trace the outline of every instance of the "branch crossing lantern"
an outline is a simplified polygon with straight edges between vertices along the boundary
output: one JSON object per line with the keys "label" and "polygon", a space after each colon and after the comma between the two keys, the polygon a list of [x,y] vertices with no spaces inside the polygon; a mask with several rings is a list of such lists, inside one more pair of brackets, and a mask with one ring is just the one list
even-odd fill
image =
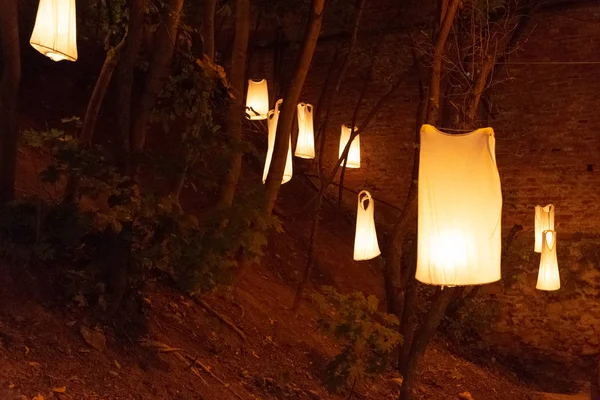
{"label": "branch crossing lantern", "polygon": [[500,179],[496,164],[494,131],[490,128],[479,129],[466,134],[450,134],[442,132],[430,125],[422,125],[421,137],[418,191],[418,245],[416,279],[424,283],[445,286],[474,285],[490,283],[501,279],[501,222],[502,200]]}
{"label": "branch crossing lantern", "polygon": [[369,260],[374,258],[381,254],[378,244],[374,218],[374,202],[371,195],[368,191],[364,190],[358,194],[358,202],[356,224],[356,229],[354,247],[354,260],[358,261],[363,260]]}
{"label": "branch crossing lantern", "polygon": [[553,204],[549,204],[543,207],[538,205],[535,206],[535,240],[534,251],[538,253],[542,253],[543,237],[543,232],[547,230],[554,230],[554,212],[555,208]]}
{"label": "branch crossing lantern", "polygon": [[261,81],[249,80],[248,83],[248,88],[246,102],[246,113],[250,120],[262,120],[267,119],[269,110],[269,102],[268,87],[266,79],[259,80]]}
{"label": "branch crossing lantern", "polygon": [[76,61],[78,57],[76,37],[76,13],[75,0],[40,0],[39,4],[34,28],[30,40],[31,46],[38,51],[54,61],[59,61],[63,60]]}
{"label": "branch crossing lantern", "polygon": [[[347,168],[360,168],[360,135],[356,135],[351,144],[348,155],[347,159],[347,163],[343,161],[341,165]],[[344,150],[350,138],[351,134],[351,129],[345,125],[342,125],[341,130],[340,142],[339,149],[339,158],[341,158]],[[354,130],[355,132],[359,129],[355,126]]]}
{"label": "branch crossing lantern", "polygon": [[[263,183],[265,183],[267,178],[274,150],[274,149],[278,120],[280,112],[279,108],[283,101],[282,98],[276,102],[275,110],[270,110],[268,113],[268,147],[264,169],[263,174]],[[282,180],[282,184],[289,182],[291,180],[293,173],[293,168],[291,146],[291,136],[289,141],[286,164]]]}
{"label": "branch crossing lantern", "polygon": [[545,230],[542,234],[542,244],[540,264],[536,289],[548,291],[552,291],[560,289],[560,278],[557,259],[556,240],[556,232],[553,230]]}
{"label": "branch crossing lantern", "polygon": [[297,104],[298,130],[298,137],[295,152],[295,156],[300,158],[311,159],[315,158],[314,134],[313,119],[313,108],[312,104],[302,103]]}

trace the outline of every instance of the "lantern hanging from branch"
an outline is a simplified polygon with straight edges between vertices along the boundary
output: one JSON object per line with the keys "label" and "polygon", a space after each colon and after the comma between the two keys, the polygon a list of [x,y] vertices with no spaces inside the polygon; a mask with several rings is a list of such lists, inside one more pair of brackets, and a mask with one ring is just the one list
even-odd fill
{"label": "lantern hanging from branch", "polygon": [[34,28],[30,40],[31,46],[54,61],[59,61],[63,60],[76,61],[78,57],[76,38],[76,13],[75,0],[40,0],[39,4]]}
{"label": "lantern hanging from branch", "polygon": [[552,230],[545,230],[542,234],[542,247],[539,271],[536,289],[548,291],[552,291],[560,289],[560,278],[557,259],[556,242],[556,232]]}
{"label": "lantern hanging from branch", "polygon": [[259,81],[249,80],[248,83],[248,87],[246,103],[246,113],[250,120],[262,120],[267,119],[267,115],[269,111],[269,104],[268,87],[266,79],[263,79]]}
{"label": "lantern hanging from branch", "polygon": [[[267,178],[274,150],[275,140],[279,115],[280,111],[279,108],[283,101],[281,99],[276,102],[275,110],[270,110],[268,113],[268,149],[263,174],[263,183],[265,183]],[[289,182],[291,180],[293,173],[293,168],[291,146],[291,136],[289,140],[287,158],[284,173],[282,180],[282,184]]]}
{"label": "lantern hanging from branch", "polygon": [[418,245],[416,279],[424,283],[444,286],[475,285],[493,282],[501,279],[501,220],[502,198],[500,180],[496,164],[494,131],[490,128],[479,129],[470,133],[453,135],[442,132],[430,125],[422,125],[421,134],[418,192]]}
{"label": "lantern hanging from branch", "polygon": [[297,107],[298,127],[298,137],[295,152],[295,156],[300,158],[311,159],[315,158],[314,138],[313,115],[313,107],[311,104],[299,103]]}
{"label": "lantern hanging from branch", "polygon": [[356,224],[356,229],[354,247],[354,260],[369,260],[374,258],[381,254],[378,244],[374,218],[374,202],[371,195],[368,191],[364,190],[358,194],[358,202]]}
{"label": "lantern hanging from branch", "polygon": [[[345,168],[360,168],[360,135],[356,135],[351,144],[348,155],[347,159],[347,163],[342,162],[342,167],[346,163]],[[339,156],[341,159],[344,150],[350,138],[351,134],[351,128],[348,128],[346,125],[342,125],[341,130],[340,142],[339,149]],[[359,129],[355,126],[354,130],[355,132]]]}
{"label": "lantern hanging from branch", "polygon": [[549,204],[544,207],[537,205],[535,207],[535,238],[534,251],[538,253],[542,252],[543,237],[543,232],[547,230],[554,230],[554,204]]}

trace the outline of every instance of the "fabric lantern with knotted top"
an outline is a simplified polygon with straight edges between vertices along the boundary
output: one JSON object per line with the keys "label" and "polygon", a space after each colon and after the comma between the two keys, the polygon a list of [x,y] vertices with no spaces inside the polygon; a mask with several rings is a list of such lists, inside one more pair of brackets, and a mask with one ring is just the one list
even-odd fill
{"label": "fabric lantern with knotted top", "polygon": [[300,158],[311,159],[315,158],[314,138],[313,115],[313,108],[312,104],[302,103],[297,104],[298,130],[298,137],[295,152],[295,156]]}
{"label": "fabric lantern with knotted top", "polygon": [[543,237],[543,232],[547,230],[554,230],[554,204],[549,204],[543,207],[538,205],[535,206],[535,238],[534,251],[538,253],[542,252]]}
{"label": "fabric lantern with knotted top", "polygon": [[[341,165],[346,167],[347,168],[360,168],[360,135],[356,135],[351,144],[348,155],[347,159],[347,163],[343,162]],[[351,128],[349,128],[345,125],[342,125],[341,130],[340,142],[339,147],[339,157],[341,158],[344,150],[350,138],[351,134]],[[354,130],[355,132],[359,129],[355,126]]]}
{"label": "fabric lantern with knotted top", "polygon": [[494,131],[490,128],[479,129],[466,134],[450,134],[442,132],[430,125],[422,125],[421,133],[418,191],[418,245],[416,279],[424,283],[444,286],[475,285],[493,282],[501,279],[501,222],[502,200],[500,179],[496,164]]}
{"label": "fabric lantern with knotted top", "polygon": [[246,102],[246,113],[250,120],[262,120],[267,119],[269,108],[269,102],[268,87],[266,79],[263,79],[258,81],[252,80],[248,80],[248,86]]}
{"label": "fabric lantern with knotted top", "polygon": [[354,260],[358,261],[363,260],[369,260],[374,258],[381,254],[378,244],[374,218],[374,202],[371,195],[368,191],[364,190],[358,194],[358,202],[356,224],[356,229],[354,247]]}
{"label": "fabric lantern with knotted top", "polygon": [[39,4],[34,28],[30,40],[31,46],[54,61],[59,61],[63,60],[76,61],[78,57],[76,37],[76,11],[75,0],[40,0]]}
{"label": "fabric lantern with knotted top", "polygon": [[[263,183],[265,183],[267,178],[274,150],[275,140],[279,115],[280,111],[279,109],[283,101],[282,98],[276,102],[275,109],[268,112],[268,147],[266,159],[263,174]],[[291,180],[293,173],[293,168],[291,146],[291,136],[289,141],[286,164],[282,180],[282,184],[289,182]]]}
{"label": "fabric lantern with knotted top", "polygon": [[542,244],[540,264],[536,289],[548,291],[552,291],[560,289],[560,278],[557,259],[556,240],[556,232],[553,230],[545,230],[542,234]]}

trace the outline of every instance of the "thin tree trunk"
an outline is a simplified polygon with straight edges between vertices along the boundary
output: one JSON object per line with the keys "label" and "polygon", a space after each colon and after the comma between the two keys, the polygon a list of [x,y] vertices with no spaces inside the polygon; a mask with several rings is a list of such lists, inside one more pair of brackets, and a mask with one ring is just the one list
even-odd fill
{"label": "thin tree trunk", "polygon": [[284,100],[279,118],[275,140],[273,155],[265,185],[265,197],[264,210],[269,216],[272,212],[278,195],[285,167],[286,160],[291,131],[296,108],[312,59],[316,46],[322,23],[322,16],[325,0],[313,0],[311,7],[312,8],[305,35],[305,39],[295,67],[293,75],[288,87],[283,96]]}
{"label": "thin tree trunk", "polygon": [[246,60],[250,26],[250,4],[249,0],[236,0],[236,28],[233,48],[232,53],[232,65],[230,73],[230,81],[236,99],[230,103],[228,111],[228,128],[232,146],[234,147],[229,163],[228,169],[220,188],[220,204],[230,208],[233,202],[242,166],[242,162],[243,152],[239,149],[242,138],[242,120],[244,116],[243,100],[244,96]]}
{"label": "thin tree trunk", "polygon": [[203,8],[203,12],[202,35],[204,42],[204,54],[210,61],[214,62],[215,58],[215,14],[216,10],[217,0],[204,0]]}
{"label": "thin tree trunk", "polygon": [[2,55],[2,74],[0,80],[0,147],[0,202],[5,202],[14,199],[18,136],[18,128],[16,118],[16,113],[21,70],[18,23],[17,0],[4,0],[0,6],[0,35]]}
{"label": "thin tree trunk", "polygon": [[165,5],[162,16],[162,21],[156,33],[154,47],[152,51],[152,56],[140,104],[135,113],[132,129],[131,145],[134,152],[140,151],[144,146],[146,141],[148,126],[152,110],[163,87],[165,79],[168,75],[175,46],[175,42],[182,8],[184,0],[171,0]]}
{"label": "thin tree trunk", "polygon": [[128,33],[125,45],[121,59],[119,63],[117,72],[118,86],[117,100],[116,104],[118,115],[116,144],[117,142],[117,164],[121,171],[127,173],[129,172],[130,136],[131,126],[131,117],[132,95],[134,68],[140,45],[142,39],[146,4],[147,0],[128,0],[129,12],[129,22]]}

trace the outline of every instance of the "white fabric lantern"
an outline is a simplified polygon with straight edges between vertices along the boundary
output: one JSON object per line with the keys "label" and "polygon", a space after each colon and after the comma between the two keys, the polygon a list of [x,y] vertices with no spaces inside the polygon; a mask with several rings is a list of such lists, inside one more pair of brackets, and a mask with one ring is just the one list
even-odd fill
{"label": "white fabric lantern", "polygon": [[[360,135],[356,135],[350,147],[348,155],[347,162],[345,166],[347,168],[360,168]],[[348,128],[346,125],[342,125],[341,130],[340,142],[339,149],[339,158],[341,158],[346,145],[350,138],[351,132],[351,128]],[[355,132],[359,129],[355,126],[354,130]],[[344,166],[344,162],[342,162],[341,166]]]}
{"label": "white fabric lantern", "polygon": [[545,230],[542,234],[542,247],[539,271],[536,289],[548,291],[552,291],[560,289],[560,278],[557,259],[556,242],[556,232],[552,230]]}
{"label": "white fabric lantern", "polygon": [[59,61],[63,60],[76,61],[78,57],[76,38],[76,13],[75,0],[40,0],[39,3],[35,25],[30,40],[31,46],[54,61]]}
{"label": "white fabric lantern", "polygon": [[311,159],[315,158],[314,138],[313,115],[313,108],[312,104],[300,103],[297,106],[298,128],[298,137],[295,152],[295,156],[300,158]]}
{"label": "white fabric lantern", "polygon": [[356,229],[354,247],[354,260],[369,260],[374,258],[381,254],[378,243],[374,219],[374,202],[371,195],[368,191],[364,190],[358,194],[358,202],[356,224]]}
{"label": "white fabric lantern", "polygon": [[494,131],[489,127],[464,134],[450,134],[442,132],[430,125],[422,125],[421,136],[418,193],[418,246],[416,279],[424,283],[444,286],[475,285],[493,282],[501,279],[501,221],[502,199],[500,180],[496,164]]}
{"label": "white fabric lantern", "polygon": [[549,204],[544,207],[537,205],[535,207],[535,238],[534,251],[538,253],[542,252],[543,237],[543,232],[547,230],[554,230],[554,204]]}
{"label": "white fabric lantern", "polygon": [[[280,112],[279,108],[283,101],[281,99],[276,102],[275,110],[270,110],[268,113],[268,147],[266,159],[263,174],[263,183],[265,183],[267,178],[274,149],[278,120]],[[288,148],[287,159],[282,182],[284,184],[290,181],[293,174],[293,168],[291,146],[291,138],[290,136]]]}
{"label": "white fabric lantern", "polygon": [[266,79],[263,79],[259,81],[249,80],[248,83],[248,87],[246,103],[246,112],[250,120],[262,120],[267,119],[267,115],[269,111],[269,104],[268,87]]}

